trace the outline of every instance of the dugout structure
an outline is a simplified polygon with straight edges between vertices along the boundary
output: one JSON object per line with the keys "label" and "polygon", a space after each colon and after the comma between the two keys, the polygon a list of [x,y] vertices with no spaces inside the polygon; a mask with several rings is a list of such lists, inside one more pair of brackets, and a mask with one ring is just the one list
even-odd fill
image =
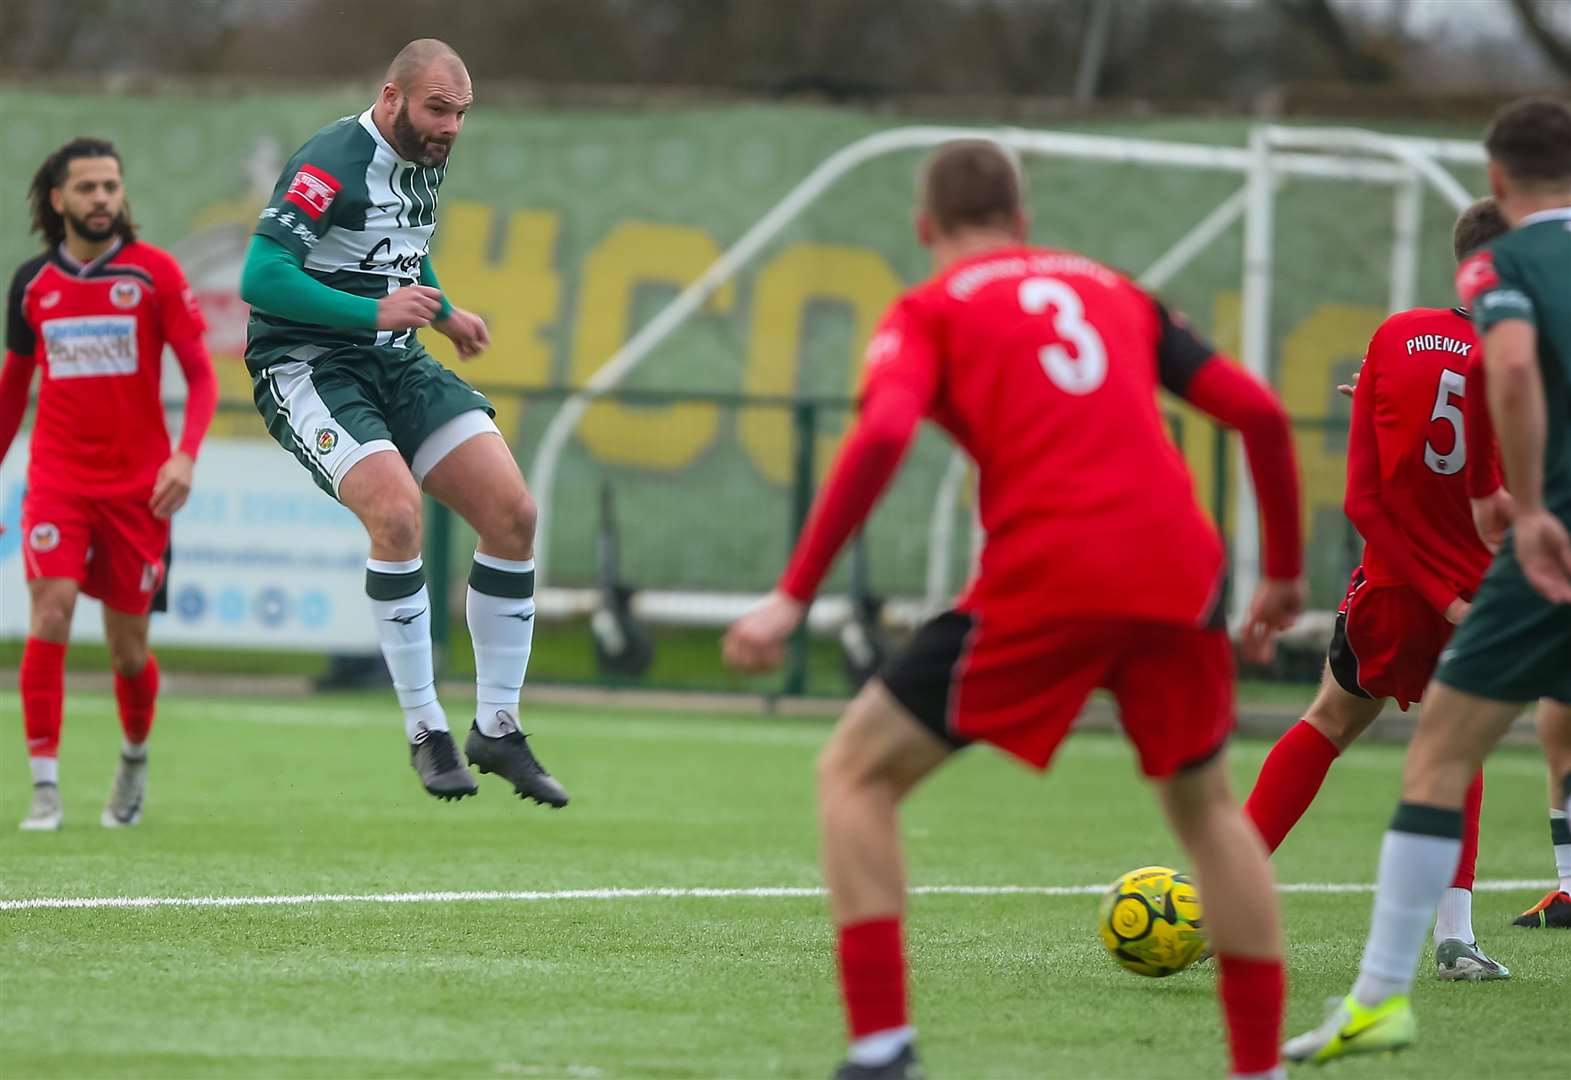
{"label": "dugout structure", "polygon": [[[1018,153],[1029,176],[1039,241],[1075,247],[1125,268],[1154,291],[1182,293],[1187,272],[1203,261],[1228,263],[1237,294],[1213,297],[1209,311],[1190,311],[1219,346],[1286,392],[1309,488],[1326,488],[1311,527],[1315,606],[1334,609],[1355,540],[1345,530],[1342,544],[1315,543],[1316,515],[1330,514],[1332,485],[1339,494],[1347,414],[1339,411],[1333,385],[1356,366],[1365,340],[1384,313],[1414,306],[1450,304],[1450,222],[1483,188],[1483,150],[1474,142],[1384,134],[1360,129],[1257,125],[1244,146],[1012,128],[900,127],[857,139],[822,161],[761,216],[698,277],[648,319],[555,411],[533,455],[530,482],[547,524],[564,503],[561,464],[585,416],[598,402],[625,396],[633,374],[660,365],[683,330],[718,292],[732,287],[815,206],[833,201],[843,180],[874,163],[903,158],[914,166],[921,153],[955,138],[988,137]],[[961,584],[978,538],[968,508],[968,462],[956,451],[936,467],[918,453],[897,486],[916,487],[929,508],[920,530],[924,573],[886,586],[888,619],[906,624],[943,607]],[[1240,456],[1185,407],[1172,404],[1175,435],[1187,451],[1200,495],[1224,525],[1232,558],[1231,609],[1235,625],[1259,575],[1256,503]],[[757,596],[757,574],[746,573],[735,590],[673,588],[658,580],[641,579],[634,609],[647,621],[717,626],[735,617]],[[556,575],[549,525],[537,540],[542,612],[550,616],[591,611],[594,589]],[[832,584],[813,612],[813,626],[826,630],[846,620],[850,605]],[[809,452],[797,456],[810,475],[772,496],[778,501],[806,498],[813,475],[828,464]],[[1141,216],[1174,237],[1153,257],[1139,250]],[[1209,193],[1206,212],[1175,223],[1161,205],[1182,184],[1174,214],[1195,206],[1198,183]],[[725,506],[710,505],[710,519],[688,517],[684,528],[725,529]],[[1055,235],[1077,217],[1095,219],[1084,243]],[[908,189],[890,192],[887,213],[904,218],[911,202]],[[659,531],[629,520],[624,545]],[[1077,205],[1062,206],[1063,178],[1076,177]],[[901,535],[915,532],[908,513]]]}

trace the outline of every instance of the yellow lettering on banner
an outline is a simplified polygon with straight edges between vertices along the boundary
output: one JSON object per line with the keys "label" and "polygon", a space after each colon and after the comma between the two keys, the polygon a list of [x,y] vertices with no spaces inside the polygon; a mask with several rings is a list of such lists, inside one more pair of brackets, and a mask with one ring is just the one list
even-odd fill
{"label": "yellow lettering on banner", "polygon": [[[712,237],[703,228],[625,221],[614,228],[585,258],[574,337],[570,383],[583,386],[631,335],[637,286],[662,282],[684,288],[720,256]],[[654,407],[600,401],[586,410],[577,434],[601,462],[675,471],[689,465],[715,438],[719,412],[714,404],[688,403]],[[734,302],[735,288],[729,282],[709,297],[707,310],[718,313],[729,310]]]}
{"label": "yellow lettering on banner", "polygon": [[[474,385],[536,387],[552,383],[551,346],[543,333],[557,321],[562,287],[553,262],[560,221],[556,213],[520,210],[509,215],[500,259],[494,262],[488,257],[495,212],[487,205],[462,202],[443,206],[439,231],[441,242],[433,257],[436,272],[448,300],[483,317],[492,339],[490,348],[472,361],[460,361],[452,344],[434,328],[421,332],[421,340],[434,356]],[[516,397],[499,395],[495,404],[499,429],[511,442],[519,433],[523,403]]]}
{"label": "yellow lettering on banner", "polygon": [[[1338,404],[1336,384],[1346,378],[1363,354],[1372,333],[1386,315],[1383,308],[1361,305],[1325,304],[1294,326],[1282,340],[1278,382],[1282,398],[1289,415],[1296,418],[1317,418],[1346,414]],[[1312,528],[1315,512],[1342,506],[1345,491],[1346,471],[1346,437],[1340,430],[1302,429],[1295,432],[1295,443],[1302,477],[1306,529]]]}
{"label": "yellow lettering on banner", "polygon": [[[803,243],[786,248],[761,271],[755,283],[747,365],[742,390],[749,395],[789,396],[798,393],[804,320],[809,302],[825,301],[849,306],[854,322],[845,386],[854,395],[860,378],[862,354],[884,311],[903,286],[881,254],[869,248]],[[742,410],[739,420],[739,439],[762,477],[781,486],[791,481],[794,438],[790,409],[757,407]],[[820,435],[815,452],[820,477],[828,467],[842,433]]]}

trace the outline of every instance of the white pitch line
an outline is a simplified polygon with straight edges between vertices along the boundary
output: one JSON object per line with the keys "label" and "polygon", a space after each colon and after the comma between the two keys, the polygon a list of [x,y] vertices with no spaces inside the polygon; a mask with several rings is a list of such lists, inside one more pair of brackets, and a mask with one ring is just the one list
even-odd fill
{"label": "white pitch line", "polygon": [[[158,897],[59,897],[0,899],[0,911],[71,909],[215,908],[344,904],[393,904],[508,901],[525,902],[649,899],[733,899],[818,898],[827,894],[820,887],[764,887],[712,888],[644,887],[518,891],[488,890],[352,894],[348,893],[236,896]],[[1106,883],[1074,886],[970,885],[916,886],[909,891],[916,896],[994,896],[1017,895],[1055,897],[1101,895],[1107,888]],[[1369,883],[1290,883],[1277,886],[1280,892],[1292,894],[1368,894],[1375,888]],[[1546,888],[1547,879],[1477,881],[1473,890],[1480,892],[1503,892]]]}

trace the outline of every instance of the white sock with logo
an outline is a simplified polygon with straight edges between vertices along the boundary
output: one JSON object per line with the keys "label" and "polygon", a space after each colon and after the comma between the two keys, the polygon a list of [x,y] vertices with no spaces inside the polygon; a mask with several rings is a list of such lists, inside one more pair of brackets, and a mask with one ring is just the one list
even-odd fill
{"label": "white sock with logo", "polygon": [[406,737],[416,743],[425,731],[448,731],[448,723],[436,695],[430,623],[430,605],[420,558],[404,561],[368,560],[366,587],[378,633],[381,650],[394,684],[395,694],[404,713]]}
{"label": "white sock with logo", "polygon": [[532,645],[536,607],[534,599],[534,560],[506,560],[476,551],[466,598],[466,616],[474,651],[477,696],[475,724],[483,735],[494,738],[516,728],[516,721]]}
{"label": "white sock with logo", "polygon": [[1360,1004],[1373,1007],[1394,994],[1407,994],[1412,986],[1423,946],[1423,930],[1431,925],[1440,899],[1455,874],[1461,851],[1461,811],[1402,803],[1382,843],[1371,926],[1353,996]]}
{"label": "white sock with logo", "polygon": [[1471,921],[1472,907],[1472,890],[1448,887],[1440,899],[1433,935],[1433,940],[1436,945],[1447,939],[1455,939],[1470,943],[1476,942]]}

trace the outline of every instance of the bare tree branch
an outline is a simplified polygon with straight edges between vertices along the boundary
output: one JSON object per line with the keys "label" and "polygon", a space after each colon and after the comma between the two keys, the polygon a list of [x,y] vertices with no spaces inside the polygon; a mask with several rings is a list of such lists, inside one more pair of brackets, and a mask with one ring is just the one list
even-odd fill
{"label": "bare tree branch", "polygon": [[1547,23],[1534,0],[1510,0],[1522,27],[1546,57],[1562,75],[1571,76],[1571,42],[1561,36]]}
{"label": "bare tree branch", "polygon": [[1363,48],[1346,26],[1330,0],[1276,0],[1277,6],[1302,23],[1329,49],[1342,72],[1350,80],[1369,83],[1390,81],[1393,75],[1391,64]]}

